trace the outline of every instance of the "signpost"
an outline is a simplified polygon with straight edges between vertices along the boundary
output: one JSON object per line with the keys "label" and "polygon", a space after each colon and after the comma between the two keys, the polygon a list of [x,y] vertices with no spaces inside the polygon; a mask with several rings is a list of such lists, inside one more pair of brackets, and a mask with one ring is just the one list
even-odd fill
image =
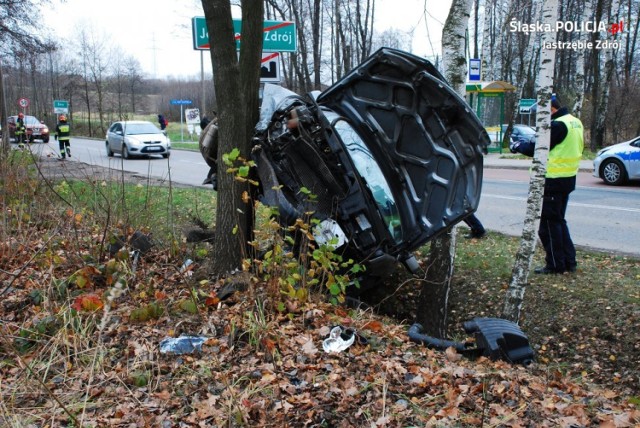
{"label": "signpost", "polygon": [[535,103],[536,105],[536,99],[520,99],[519,104],[519,113],[522,114],[530,114],[531,112],[531,108]]}
{"label": "signpost", "polygon": [[180,118],[181,126],[180,124],[181,132],[181,142],[184,142],[183,133],[183,106],[192,104],[192,100],[182,99],[171,99],[170,102],[171,105],[180,105]]}
{"label": "signpost", "polygon": [[280,67],[280,63],[279,59],[280,53],[276,52],[272,53],[262,53],[260,76],[260,82],[281,82]]}
{"label": "signpost", "polygon": [[480,81],[481,71],[481,60],[479,59],[470,59],[469,62],[469,81]]}
{"label": "signpost", "polygon": [[[296,26],[294,22],[288,21],[274,21],[268,20],[263,22],[263,52],[297,52],[297,47]],[[207,50],[211,47],[205,17],[192,17],[193,43],[194,50]],[[233,19],[233,25],[236,43],[236,49],[240,50],[241,30],[241,19]]]}
{"label": "signpost", "polygon": [[30,100],[27,98],[23,97],[18,100],[18,104],[19,106],[23,111],[23,113],[30,104]]}
{"label": "signpost", "polygon": [[68,114],[69,112],[69,102],[65,100],[54,100],[53,103],[53,109],[55,114]]}

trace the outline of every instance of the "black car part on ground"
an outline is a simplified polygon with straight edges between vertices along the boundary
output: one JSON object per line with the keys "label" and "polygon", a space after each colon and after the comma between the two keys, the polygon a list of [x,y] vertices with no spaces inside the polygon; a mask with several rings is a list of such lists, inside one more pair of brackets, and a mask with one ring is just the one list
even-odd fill
{"label": "black car part on ground", "polygon": [[471,344],[440,339],[429,336],[422,333],[423,327],[419,324],[413,324],[409,329],[408,334],[411,340],[429,347],[439,349],[445,349],[453,346],[459,353],[471,357],[485,356],[494,360],[501,359],[516,364],[529,365],[534,359],[534,353],[525,334],[521,331],[517,324],[507,320],[496,318],[476,318],[464,323],[463,327],[466,333],[474,335],[476,347],[471,347]]}
{"label": "black car part on ground", "polygon": [[[265,85],[260,121],[256,129],[253,154],[261,184],[261,201],[267,205],[279,207],[281,222],[290,224],[310,211],[323,223],[315,238],[334,239],[345,246],[344,251],[355,260],[367,262],[367,275],[381,276],[397,261],[403,262],[412,272],[418,268],[411,252],[476,210],[481,193],[483,152],[490,141],[486,131],[464,100],[457,95],[434,66],[424,59],[398,50],[383,48],[317,97],[301,97],[282,88]],[[311,201],[304,187],[315,196]]]}

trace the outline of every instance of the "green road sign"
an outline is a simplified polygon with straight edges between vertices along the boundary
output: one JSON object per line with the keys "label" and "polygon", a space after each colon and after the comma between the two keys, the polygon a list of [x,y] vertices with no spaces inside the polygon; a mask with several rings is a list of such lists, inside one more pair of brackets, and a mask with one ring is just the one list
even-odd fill
{"label": "green road sign", "polygon": [[531,112],[531,108],[535,103],[536,105],[536,99],[520,99],[519,102],[519,112],[522,114],[528,114]]}
{"label": "green road sign", "polygon": [[69,113],[68,108],[69,106],[69,102],[65,100],[55,100],[54,99],[53,104],[54,113],[59,114],[67,114]]}
{"label": "green road sign", "polygon": [[[297,52],[296,26],[294,22],[288,21],[263,21],[263,52]],[[206,50],[210,49],[210,43],[205,17],[192,17],[193,42],[194,50]],[[233,19],[233,25],[236,42],[236,48],[238,51],[240,47],[241,31],[241,19]]]}

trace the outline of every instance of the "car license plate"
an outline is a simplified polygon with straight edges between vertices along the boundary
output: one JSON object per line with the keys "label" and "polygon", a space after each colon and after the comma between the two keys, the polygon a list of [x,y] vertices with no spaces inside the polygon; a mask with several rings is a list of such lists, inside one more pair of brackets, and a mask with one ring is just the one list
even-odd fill
{"label": "car license plate", "polygon": [[161,147],[149,147],[148,146],[147,151],[160,151],[161,149]]}
{"label": "car license plate", "polygon": [[34,131],[31,133],[35,136],[39,136],[41,133],[38,131]]}

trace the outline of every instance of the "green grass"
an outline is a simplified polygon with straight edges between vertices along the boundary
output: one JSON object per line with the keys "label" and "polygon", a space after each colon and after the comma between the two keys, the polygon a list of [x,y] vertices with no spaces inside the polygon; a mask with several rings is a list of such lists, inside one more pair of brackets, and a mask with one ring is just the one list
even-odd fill
{"label": "green grass", "polygon": [[109,218],[111,222],[122,222],[133,228],[151,228],[158,235],[168,237],[175,233],[178,228],[185,224],[192,223],[195,218],[207,225],[213,225],[215,220],[216,198],[216,193],[208,189],[196,188],[187,188],[164,186],[154,186],[142,184],[124,184],[113,182],[91,183],[80,180],[59,182],[54,186],[54,190],[80,212],[86,212],[98,217],[105,219]]}
{"label": "green grass", "polygon": [[193,151],[199,151],[199,148],[198,143],[188,143],[190,142],[181,143],[179,142],[177,143],[172,139],[171,145],[172,149],[177,149]]}

